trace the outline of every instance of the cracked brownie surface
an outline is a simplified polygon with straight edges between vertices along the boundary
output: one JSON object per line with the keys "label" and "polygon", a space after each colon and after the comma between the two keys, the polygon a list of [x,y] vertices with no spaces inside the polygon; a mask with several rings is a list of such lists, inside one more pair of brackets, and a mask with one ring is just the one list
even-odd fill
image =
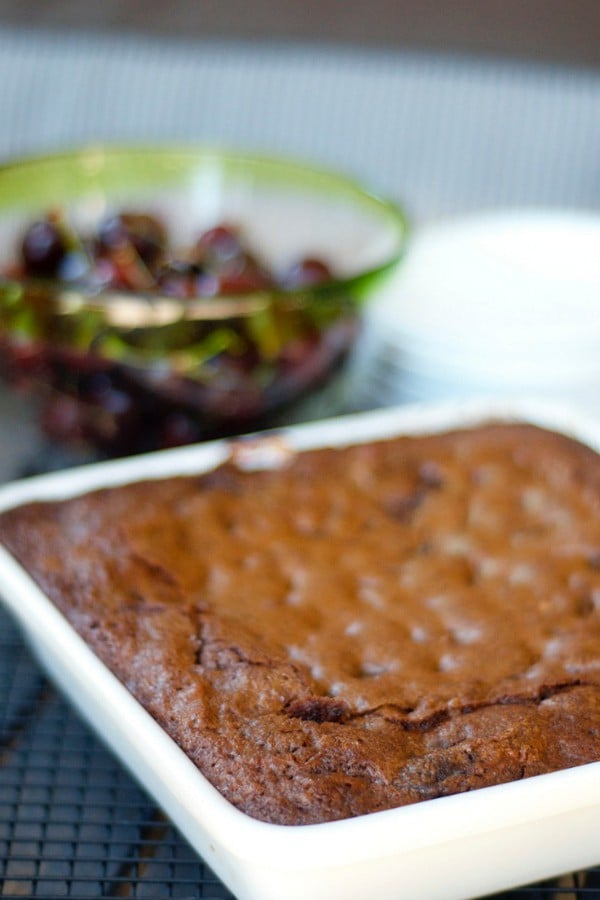
{"label": "cracked brownie surface", "polygon": [[230,462],[209,473],[108,489],[67,501],[28,505],[0,515],[0,537],[87,642],[227,798],[250,815],[275,823],[302,824],[343,818],[534,775],[600,759],[600,457],[575,441],[528,425],[489,425],[474,429],[301,453],[289,457],[280,469],[247,472]]}

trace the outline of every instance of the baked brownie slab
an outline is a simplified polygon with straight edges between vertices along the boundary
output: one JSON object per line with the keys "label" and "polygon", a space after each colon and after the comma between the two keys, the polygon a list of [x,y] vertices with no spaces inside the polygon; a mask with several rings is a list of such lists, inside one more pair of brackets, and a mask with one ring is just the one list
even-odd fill
{"label": "baked brownie slab", "polygon": [[30,504],[0,515],[0,538],[93,649],[226,797],[248,814],[273,823],[300,824],[339,819],[525,777],[600,759],[600,456],[566,437],[530,426],[490,424],[479,428],[293,454],[277,469],[249,472],[229,463],[199,477],[179,477],[102,490],[68,501]]}

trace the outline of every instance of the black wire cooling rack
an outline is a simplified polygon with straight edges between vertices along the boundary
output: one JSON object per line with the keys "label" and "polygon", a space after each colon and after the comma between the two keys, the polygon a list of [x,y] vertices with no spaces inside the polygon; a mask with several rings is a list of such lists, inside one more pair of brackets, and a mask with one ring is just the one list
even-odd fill
{"label": "black wire cooling rack", "polygon": [[[79,900],[94,898],[209,898],[213,900],[234,900],[228,891],[98,740],[72,709],[49,684],[30,655],[12,621],[0,609],[0,899],[5,900],[20,898],[69,898]],[[496,900],[600,900],[600,867],[549,882],[498,895]],[[397,898],[404,898],[400,887]]]}

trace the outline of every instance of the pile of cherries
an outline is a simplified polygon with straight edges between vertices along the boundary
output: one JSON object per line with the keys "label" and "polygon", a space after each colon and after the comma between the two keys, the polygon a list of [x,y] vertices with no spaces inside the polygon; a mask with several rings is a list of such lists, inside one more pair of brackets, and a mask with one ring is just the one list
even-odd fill
{"label": "pile of cherries", "polygon": [[[178,377],[163,379],[160,386],[133,367],[91,352],[82,352],[38,340],[13,342],[3,337],[3,373],[13,382],[27,386],[43,384],[41,423],[50,439],[91,447],[105,455],[119,455],[178,445],[271,424],[267,413],[283,406],[324,377],[344,357],[357,332],[356,317],[350,313],[324,327],[304,323],[269,362],[270,374],[265,380],[265,365],[256,346],[243,333],[244,349],[236,354],[218,354],[206,363],[207,378],[187,385]],[[48,280],[84,285],[93,290],[116,290],[179,298],[234,296],[262,290],[300,290],[331,281],[333,276],[325,261],[304,257],[283,273],[275,274],[250,251],[238,229],[222,223],[203,232],[182,252],[174,252],[166,226],[156,216],[134,211],[122,211],[103,220],[93,234],[79,234],[58,211],[27,227],[16,261],[7,274],[43,281]]]}
{"label": "pile of cherries", "polygon": [[84,281],[87,285],[111,289],[158,293],[181,298],[239,294],[270,289],[295,290],[331,280],[333,274],[323,261],[310,258],[300,260],[280,276],[276,276],[249,251],[237,229],[221,224],[202,232],[193,244],[180,253],[173,253],[166,227],[157,217],[145,213],[123,212],[111,216],[101,222],[95,234],[81,237],[70,227],[62,214],[56,212],[29,226],[23,238],[17,271],[28,277],[66,281]]}

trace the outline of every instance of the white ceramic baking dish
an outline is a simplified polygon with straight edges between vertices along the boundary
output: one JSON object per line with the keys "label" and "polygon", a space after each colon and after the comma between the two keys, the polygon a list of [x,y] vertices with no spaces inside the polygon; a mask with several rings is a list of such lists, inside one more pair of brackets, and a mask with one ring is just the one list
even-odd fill
{"label": "white ceramic baking dish", "polygon": [[[176,745],[97,658],[12,557],[0,548],[0,591],[44,667],[140,783],[149,791],[184,835],[240,900],[349,900],[415,898],[422,900],[456,900],[473,897],[600,863],[600,763],[337,822],[307,826],[278,826],[256,821],[234,808],[214,789]],[[600,450],[600,422],[535,402],[479,403],[428,407],[405,407],[296,427],[285,432],[285,442],[297,450],[377,439],[402,433],[431,432],[493,419],[534,422],[569,434]],[[14,483],[0,490],[0,510],[33,500],[73,496],[92,489],[137,480],[207,470],[228,456],[229,444],[220,442],[91,466]],[[249,463],[267,464],[273,441],[246,444]]]}

